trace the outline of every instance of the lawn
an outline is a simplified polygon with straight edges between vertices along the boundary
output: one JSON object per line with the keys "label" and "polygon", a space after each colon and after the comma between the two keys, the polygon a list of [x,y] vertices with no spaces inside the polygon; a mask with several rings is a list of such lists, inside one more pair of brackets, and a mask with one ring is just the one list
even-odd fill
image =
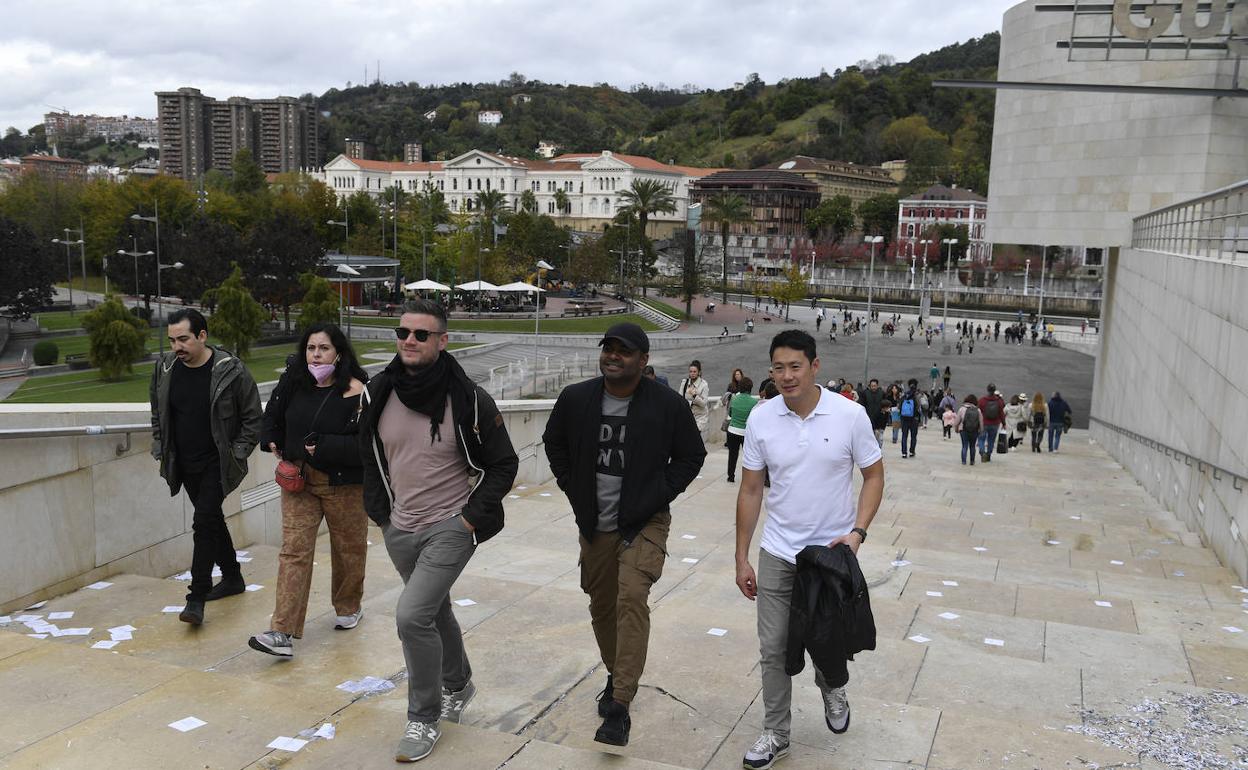
{"label": "lawn", "polygon": [[659,313],[675,320],[689,320],[683,310],[674,307],[658,299],[639,298],[636,301]]}
{"label": "lawn", "polygon": [[39,313],[32,316],[45,331],[61,331],[81,328],[82,316],[88,311],[80,310],[71,314],[67,311]]}
{"label": "lawn", "polygon": [[[86,290],[93,293],[103,294],[105,287],[105,280],[103,276],[93,275],[88,275],[85,282]],[[76,291],[82,290],[84,285],[83,275],[74,275],[72,288]],[[67,281],[58,281],[54,284],[59,287],[68,287]],[[109,284],[109,289],[115,291],[120,287],[114,282]],[[80,297],[75,297],[75,302],[78,303],[82,301]]]}
{"label": "lawn", "polygon": [[[134,373],[117,382],[103,382],[96,371],[83,371],[50,376],[29,378],[5,403],[74,403],[147,402],[149,385],[153,363],[149,362],[135,367]],[[285,359],[294,350],[292,345],[285,344],[255,348],[246,362],[247,367],[257,382],[276,381],[284,367]],[[356,352],[366,363],[379,363],[374,359],[363,358],[368,353],[392,353],[396,348],[391,342],[367,342],[354,344]],[[469,347],[460,344],[447,347]]]}
{"label": "lawn", "polygon": [[[638,324],[646,331],[659,331],[658,327],[650,321],[635,314],[624,314],[573,318],[543,319],[540,325],[541,333],[582,333],[589,334],[602,333],[616,323],[631,322]],[[521,317],[514,319],[450,319],[449,331],[468,332],[531,333],[534,329],[533,317],[525,318]],[[367,317],[353,317],[353,324],[365,326],[394,327],[398,325],[398,319],[394,317]]]}

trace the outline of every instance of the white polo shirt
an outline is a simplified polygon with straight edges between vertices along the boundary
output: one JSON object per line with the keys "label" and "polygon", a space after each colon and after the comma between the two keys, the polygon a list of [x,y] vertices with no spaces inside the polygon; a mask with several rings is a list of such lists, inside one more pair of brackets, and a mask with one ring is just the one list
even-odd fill
{"label": "white polo shirt", "polygon": [[853,495],[853,470],[873,465],[883,457],[865,409],[857,403],[823,388],[816,408],[804,419],[790,410],[780,396],[760,404],[751,412],[747,424],[742,463],[744,468],[756,471],[769,469],[771,484],[766,500],[767,514],[760,546],[775,556],[795,564],[797,555],[806,545],[825,545],[854,528],[857,507]]}

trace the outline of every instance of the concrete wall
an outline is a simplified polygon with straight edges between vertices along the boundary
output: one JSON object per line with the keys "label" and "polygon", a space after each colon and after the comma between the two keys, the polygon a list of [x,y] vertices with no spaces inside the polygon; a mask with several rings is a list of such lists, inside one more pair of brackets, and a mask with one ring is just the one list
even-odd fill
{"label": "concrete wall", "polygon": [[[997,92],[990,183],[988,240],[999,243],[1111,246],[1127,244],[1132,217],[1248,178],[1243,126],[1248,114],[1248,99],[1002,90]],[[1004,17],[998,75],[1000,81],[1145,85],[1227,88],[1231,85],[1235,61],[1073,61],[1055,45],[1071,36],[1071,14],[1035,11],[1035,0],[1012,7]]]}
{"label": "concrete wall", "polygon": [[[172,498],[149,452],[151,442],[149,433],[134,433],[126,452],[117,452],[127,442],[124,435],[0,440],[0,614],[122,572],[163,578],[189,568],[192,546],[191,535],[192,507],[182,493]],[[257,450],[249,460],[249,474],[223,505],[236,546],[281,543],[280,492],[273,481],[274,458]],[[148,424],[150,412],[146,404],[92,404],[0,405],[0,429],[49,428],[94,425]],[[554,400],[499,401],[510,437],[521,461],[516,483],[537,485],[552,478],[540,438]],[[718,427],[723,414],[715,403],[706,438],[709,443],[723,443]]]}
{"label": "concrete wall", "polygon": [[[1198,531],[1226,566],[1248,581],[1248,480],[1226,477],[1218,480],[1204,462],[1248,478],[1248,266],[1126,249],[1109,266],[1101,350],[1097,361],[1092,412],[1092,435],[1142,483],[1149,493]],[[1113,430],[1109,425],[1128,430],[1183,453],[1181,458]]]}

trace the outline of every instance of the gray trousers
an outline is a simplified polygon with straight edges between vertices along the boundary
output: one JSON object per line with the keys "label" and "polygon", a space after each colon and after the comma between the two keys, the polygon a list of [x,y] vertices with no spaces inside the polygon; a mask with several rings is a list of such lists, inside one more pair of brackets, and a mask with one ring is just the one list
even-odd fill
{"label": "gray trousers", "polygon": [[461,690],[471,678],[471,671],[460,628],[453,613],[448,593],[475,550],[474,538],[459,515],[416,533],[407,532],[390,525],[383,532],[387,552],[405,584],[397,603],[397,629],[403,647],[408,677],[408,720],[437,724],[441,715],[442,688]]}
{"label": "gray trousers", "polygon": [[[759,636],[764,707],[764,729],[772,731],[785,742],[789,739],[791,726],[792,679],[785,671],[786,652],[791,596],[797,567],[760,548],[757,573],[757,627]],[[815,670],[815,683],[825,694],[832,689],[825,679],[822,672],[812,665]]]}

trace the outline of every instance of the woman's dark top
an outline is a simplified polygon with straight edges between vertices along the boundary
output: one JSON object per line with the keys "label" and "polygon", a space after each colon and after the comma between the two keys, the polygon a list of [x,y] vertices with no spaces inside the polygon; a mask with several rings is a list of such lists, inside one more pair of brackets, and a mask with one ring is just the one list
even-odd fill
{"label": "woman's dark top", "polygon": [[[334,388],[282,387],[278,386],[270,398],[265,412],[261,445],[267,452],[270,441],[281,447],[283,459],[298,463],[302,461],[328,475],[331,486],[362,483],[363,475],[357,435],[357,421],[361,395],[345,397]],[[309,458],[304,451],[304,439],[310,433],[318,434],[315,454]]]}

